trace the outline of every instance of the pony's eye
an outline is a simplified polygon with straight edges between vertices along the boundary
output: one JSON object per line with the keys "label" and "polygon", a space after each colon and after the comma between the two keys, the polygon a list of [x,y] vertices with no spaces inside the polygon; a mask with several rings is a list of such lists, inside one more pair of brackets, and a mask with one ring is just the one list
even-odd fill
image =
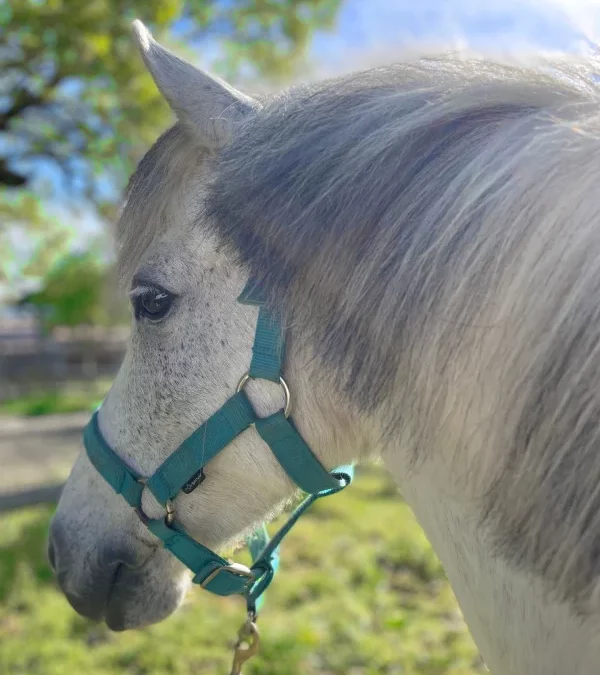
{"label": "pony's eye", "polygon": [[158,321],[166,316],[172,305],[173,299],[173,295],[163,289],[153,288],[148,288],[136,295],[133,301],[136,318],[146,318],[154,321]]}

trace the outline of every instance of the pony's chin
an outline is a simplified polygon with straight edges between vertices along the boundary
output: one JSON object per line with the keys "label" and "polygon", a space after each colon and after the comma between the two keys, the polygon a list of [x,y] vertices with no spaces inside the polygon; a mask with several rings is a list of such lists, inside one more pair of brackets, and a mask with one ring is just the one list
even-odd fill
{"label": "pony's chin", "polygon": [[143,628],[160,622],[167,618],[177,609],[178,605],[172,608],[167,608],[159,612],[148,612],[141,608],[123,608],[111,602],[107,607],[106,613],[104,620],[106,625],[111,631],[118,632]]}

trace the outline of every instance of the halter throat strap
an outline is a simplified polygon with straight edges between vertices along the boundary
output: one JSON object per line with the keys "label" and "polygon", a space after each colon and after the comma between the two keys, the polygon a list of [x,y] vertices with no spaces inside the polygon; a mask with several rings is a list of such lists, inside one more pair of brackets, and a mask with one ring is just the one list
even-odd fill
{"label": "halter throat strap", "polygon": [[[353,469],[350,465],[328,472],[304,441],[290,418],[289,390],[281,374],[285,355],[285,343],[280,320],[266,305],[255,284],[250,281],[238,299],[240,303],[258,306],[259,312],[249,372],[241,378],[237,391],[166,459],[150,477],[142,477],[119,457],[105,440],[99,428],[97,411],[84,430],[84,444],[90,461],[117,494],[123,497],[153,534],[161,540],[164,546],[195,574],[193,581],[212,593],[224,596],[240,593],[246,597],[249,611],[255,613],[259,599],[270,583],[277,569],[279,544],[308,507],[318,499],[340,491],[352,481]],[[309,495],[292,514],[284,525],[270,541],[264,524],[247,539],[253,562],[250,568],[231,563],[189,536],[176,520],[173,501],[182,491],[188,493],[199,487],[205,478],[204,466],[252,424],[292,481]],[[286,394],[286,408],[262,419],[257,416],[243,388],[248,379],[263,379],[283,384]],[[146,488],[166,510],[166,518],[150,519],[143,512],[141,496]]]}

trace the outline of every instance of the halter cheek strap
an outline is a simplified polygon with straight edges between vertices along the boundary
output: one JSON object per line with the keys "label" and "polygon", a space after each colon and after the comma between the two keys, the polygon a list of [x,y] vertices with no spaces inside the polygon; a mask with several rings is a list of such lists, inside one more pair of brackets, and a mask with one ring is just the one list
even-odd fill
{"label": "halter cheek strap", "polygon": [[[246,597],[249,611],[255,613],[259,599],[272,580],[278,565],[278,547],[282,540],[305,510],[317,499],[340,491],[352,481],[353,467],[347,465],[329,473],[312,452],[288,417],[291,403],[288,386],[282,376],[285,344],[280,323],[275,315],[266,307],[262,298],[250,282],[239,297],[241,303],[259,306],[259,313],[249,372],[242,377],[236,393],[197,429],[147,478],[141,476],[127,465],[112,449],[101,434],[96,411],[84,432],[84,444],[90,461],[113,489],[130,504],[150,531],[163,542],[164,546],[195,574],[193,581],[212,593],[224,596],[240,593]],[[264,524],[247,539],[253,562],[250,568],[231,563],[190,537],[176,522],[173,501],[183,489],[187,494],[203,482],[205,465],[252,424],[292,481],[309,495],[292,514],[284,525],[270,541]],[[286,395],[285,408],[265,418],[257,416],[244,391],[244,385],[250,379],[264,379],[282,384]],[[166,511],[165,518],[149,519],[142,510],[142,494],[147,488]]]}

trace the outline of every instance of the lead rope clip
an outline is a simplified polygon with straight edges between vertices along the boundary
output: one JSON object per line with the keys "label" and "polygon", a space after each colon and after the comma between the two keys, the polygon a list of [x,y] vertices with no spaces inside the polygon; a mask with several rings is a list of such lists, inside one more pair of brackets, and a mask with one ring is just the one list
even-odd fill
{"label": "lead rope clip", "polygon": [[249,611],[248,617],[238,632],[238,638],[234,648],[234,656],[230,675],[241,675],[241,670],[244,664],[258,652],[260,641],[258,629],[255,622],[255,614]]}

